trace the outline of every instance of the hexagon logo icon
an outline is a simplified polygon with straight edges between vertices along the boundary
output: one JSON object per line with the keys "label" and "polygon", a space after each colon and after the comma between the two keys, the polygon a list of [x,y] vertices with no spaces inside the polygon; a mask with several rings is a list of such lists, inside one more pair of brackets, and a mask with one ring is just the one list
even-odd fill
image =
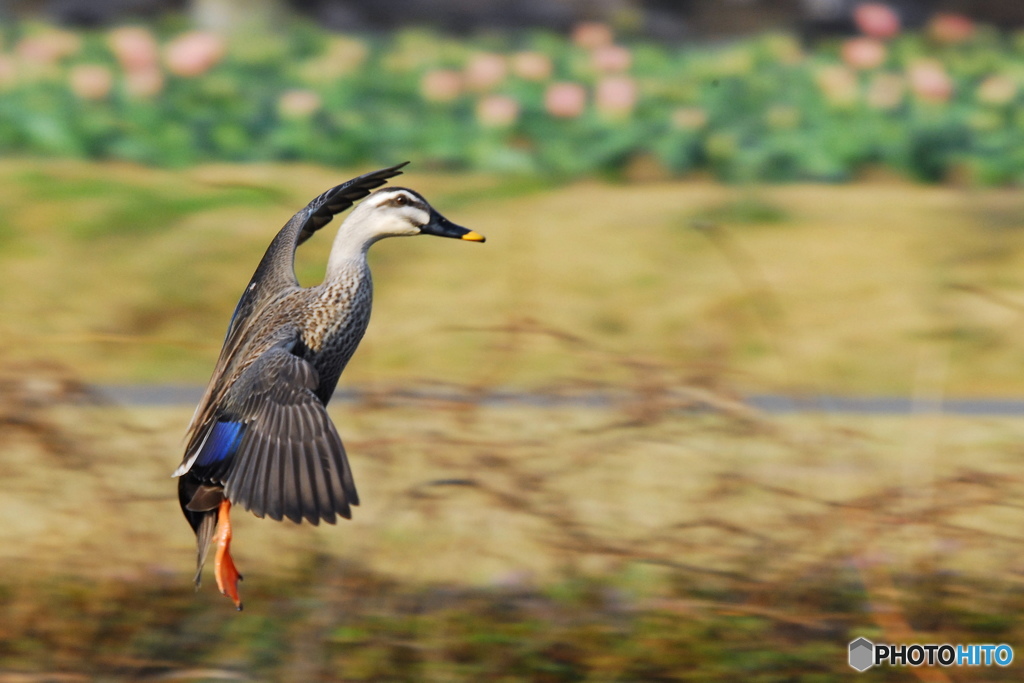
{"label": "hexagon logo icon", "polygon": [[862,672],[873,666],[873,656],[874,644],[865,638],[861,637],[849,643],[849,665],[858,671]]}

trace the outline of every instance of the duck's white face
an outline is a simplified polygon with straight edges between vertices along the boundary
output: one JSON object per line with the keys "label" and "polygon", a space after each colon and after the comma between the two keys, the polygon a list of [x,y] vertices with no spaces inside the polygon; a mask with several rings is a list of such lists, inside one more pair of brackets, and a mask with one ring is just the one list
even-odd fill
{"label": "duck's white face", "polygon": [[417,235],[421,233],[424,227],[430,223],[435,213],[422,197],[411,191],[401,188],[386,188],[373,194],[362,203],[359,208],[360,212],[365,214],[373,232],[377,237]]}

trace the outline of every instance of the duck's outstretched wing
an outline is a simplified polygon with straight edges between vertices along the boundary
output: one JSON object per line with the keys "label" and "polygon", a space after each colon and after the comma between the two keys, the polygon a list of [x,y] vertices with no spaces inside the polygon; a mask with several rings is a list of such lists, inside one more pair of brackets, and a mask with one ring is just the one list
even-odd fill
{"label": "duck's outstretched wing", "polygon": [[[223,487],[223,495],[260,517],[268,516],[276,520],[287,518],[298,523],[304,519],[314,524],[322,520],[333,524],[338,516],[351,517],[350,506],[358,504],[358,494],[341,440],[323,405],[314,393],[318,383],[318,374],[311,364],[290,352],[289,344],[280,344],[267,351],[243,371],[228,391],[211,421],[199,429],[183,464],[176,473]],[[202,501],[192,501],[190,509],[207,507]]]}
{"label": "duck's outstretched wing", "polygon": [[354,203],[402,172],[402,168],[410,162],[404,163],[362,175],[328,190],[310,202],[307,206],[292,217],[274,238],[238,302],[230,320],[221,353],[206,390],[196,409],[188,429],[189,436],[193,438],[199,426],[208,422],[214,408],[213,404],[220,398],[226,388],[224,384],[237,365],[237,353],[249,320],[259,307],[285,290],[299,285],[294,273],[294,256],[296,248],[321,228],[330,222],[334,216],[350,208]]}

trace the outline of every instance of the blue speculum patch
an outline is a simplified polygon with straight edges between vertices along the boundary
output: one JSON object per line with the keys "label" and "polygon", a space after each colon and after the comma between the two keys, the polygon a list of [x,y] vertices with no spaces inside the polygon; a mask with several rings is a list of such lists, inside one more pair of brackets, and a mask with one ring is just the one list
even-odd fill
{"label": "blue speculum patch", "polygon": [[245,427],[244,423],[234,422],[217,422],[196,460],[196,465],[207,466],[219,462],[232,456],[236,451]]}

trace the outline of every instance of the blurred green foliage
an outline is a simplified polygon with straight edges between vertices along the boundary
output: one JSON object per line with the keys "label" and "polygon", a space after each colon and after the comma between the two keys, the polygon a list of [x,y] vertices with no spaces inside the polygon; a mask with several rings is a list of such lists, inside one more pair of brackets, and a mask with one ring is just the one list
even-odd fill
{"label": "blurred green foliage", "polygon": [[[860,586],[839,574],[812,579],[816,591],[805,616],[753,609],[735,592],[694,592],[653,600],[617,589],[614,579],[569,578],[547,590],[516,588],[483,589],[440,587],[412,589],[353,566],[311,557],[306,573],[252,592],[250,606],[240,615],[221,600],[184,591],[175,582],[64,581],[51,585],[5,581],[1,631],[23,634],[0,641],[4,670],[53,676],[70,671],[107,680],[295,680],[398,681],[431,680],[632,681],[721,680],[818,682],[848,675],[846,644],[858,636],[885,638],[881,630],[857,628],[867,597]],[[991,612],[966,609],[942,634],[959,642],[1014,642],[1016,596]],[[913,680],[906,668],[872,670],[872,677],[886,681]],[[1016,680],[1013,669],[984,668],[985,680]],[[911,586],[911,595],[933,604],[934,593]]]}
{"label": "blurred green foliage", "polygon": [[601,34],[584,41],[543,33],[455,40],[418,29],[384,37],[339,36],[299,22],[278,35],[183,45],[180,29],[128,29],[150,36],[152,56],[132,56],[133,46],[119,47],[119,30],[74,34],[35,24],[5,26],[7,50],[0,53],[0,151],[122,160],[172,167],[210,161],[297,160],[336,166],[413,159],[447,168],[563,175],[630,172],[640,167],[666,175],[705,169],[728,181],[845,180],[867,167],[884,166],[929,182],[953,176],[988,185],[1020,181],[1024,167],[1024,122],[1019,105],[1024,77],[1024,41],[982,28],[953,45],[912,33],[868,46],[866,58],[852,41],[825,43],[809,50],[787,35],[767,35],[727,45],[672,47],[642,41],[620,46]]}
{"label": "blurred green foliage", "polygon": [[[744,591],[700,589],[680,583],[677,596],[653,600],[620,589],[615,578],[567,578],[543,591],[530,588],[407,587],[348,564],[314,557],[296,576],[251,592],[251,604],[241,615],[205,590],[198,596],[163,578],[143,582],[66,580],[47,585],[30,579],[2,584],[2,616],[0,654],[5,671],[40,675],[32,680],[56,680],[65,671],[106,680],[455,681],[506,680],[552,681],[732,681],[817,683],[848,675],[846,644],[858,636],[884,640],[881,629],[858,627],[867,598],[862,586],[841,572],[807,577],[815,591],[803,614],[750,606]],[[958,608],[956,623],[943,624],[943,637],[959,642],[1014,642],[1020,598],[1014,595],[993,608]],[[907,616],[917,625],[938,609],[953,613],[957,600],[911,583],[907,593],[923,606]],[[871,672],[873,679],[888,681],[914,680],[906,667],[882,667]],[[978,671],[987,681],[1017,680],[1013,668],[987,667]],[[774,587],[781,600],[799,592],[799,583]]]}

